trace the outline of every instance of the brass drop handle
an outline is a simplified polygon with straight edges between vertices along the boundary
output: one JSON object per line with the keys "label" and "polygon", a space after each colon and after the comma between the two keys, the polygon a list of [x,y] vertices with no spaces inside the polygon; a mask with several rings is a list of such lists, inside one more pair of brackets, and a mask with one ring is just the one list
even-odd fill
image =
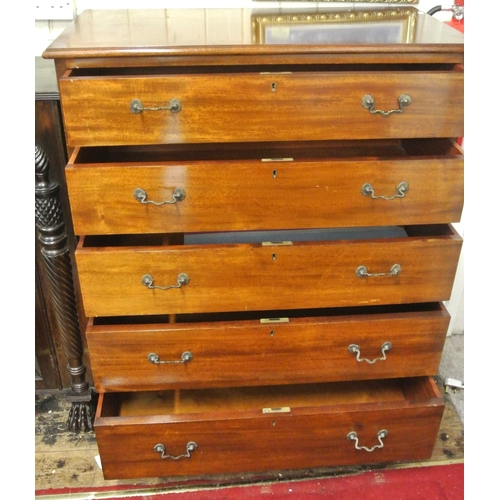
{"label": "brass drop handle", "polygon": [[376,195],[373,187],[370,183],[366,183],[362,186],[361,191],[364,196],[371,196],[371,198],[376,199],[392,200],[396,198],[404,198],[409,189],[409,186],[407,182],[403,181],[404,182],[400,182],[396,188],[396,194],[392,196]]}
{"label": "brass drop handle", "polygon": [[371,114],[380,114],[386,117],[394,113],[403,113],[403,107],[408,106],[412,103],[412,99],[410,95],[406,94],[400,95],[398,99],[399,108],[397,109],[386,111],[378,110],[374,109],[375,105],[375,101],[373,97],[367,94],[363,96],[361,104],[364,108],[368,109]]}
{"label": "brass drop handle", "polygon": [[140,188],[136,188],[133,194],[135,199],[142,204],[152,204],[158,206],[166,204],[174,204],[185,199],[186,195],[184,189],[179,187],[174,189],[172,197],[172,200],[166,200],[159,202],[154,201],[150,200],[147,200],[147,193],[144,189]]}
{"label": "brass drop handle", "polygon": [[181,458],[191,458],[191,452],[196,450],[198,446],[196,442],[191,441],[186,444],[186,453],[177,456],[169,455],[165,453],[165,447],[162,443],[154,445],[154,451],[161,454],[161,459],[169,459],[178,460]]}
{"label": "brass drop handle", "polygon": [[394,264],[391,268],[389,272],[377,273],[369,273],[366,266],[359,266],[356,270],[356,276],[359,278],[367,277],[390,276],[397,276],[403,270],[399,264]]}
{"label": "brass drop handle", "polygon": [[142,284],[150,289],[156,289],[167,290],[173,288],[179,288],[183,285],[187,285],[190,280],[189,276],[185,273],[180,273],[177,278],[177,285],[163,286],[154,285],[154,280],[152,276],[146,273],[142,278]]}
{"label": "brass drop handle", "polygon": [[139,99],[135,99],[131,101],[130,106],[130,111],[134,114],[138,114],[144,111],[158,111],[167,110],[173,113],[177,113],[181,111],[182,107],[181,101],[177,98],[173,98],[167,106],[151,107],[144,107],[142,103]]}
{"label": "brass drop handle", "polygon": [[364,450],[368,452],[372,452],[376,449],[383,448],[384,445],[382,441],[383,438],[387,437],[388,431],[384,429],[378,432],[377,437],[380,444],[374,446],[370,448],[363,446],[358,445],[359,442],[357,434],[355,431],[353,431],[347,434],[347,439],[355,441],[355,449],[360,450]]}
{"label": "brass drop handle", "polygon": [[148,356],[148,361],[153,364],[182,364],[190,362],[193,358],[192,352],[186,351],[181,354],[181,360],[167,361],[160,360],[160,356],[155,353],[150,353]]}
{"label": "brass drop handle", "polygon": [[357,362],[365,361],[370,364],[373,364],[378,361],[386,361],[386,353],[392,349],[392,345],[391,342],[384,342],[381,347],[382,357],[371,360],[364,358],[360,358],[361,351],[360,346],[356,344],[352,344],[347,347],[350,353],[356,354],[356,358]]}

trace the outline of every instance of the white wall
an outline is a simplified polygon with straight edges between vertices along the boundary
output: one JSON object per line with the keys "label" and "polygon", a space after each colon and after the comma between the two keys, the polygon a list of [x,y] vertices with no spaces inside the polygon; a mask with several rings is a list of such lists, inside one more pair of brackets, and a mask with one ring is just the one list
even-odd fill
{"label": "white wall", "polygon": [[[366,5],[374,6],[374,4],[363,4],[352,2],[307,2],[234,0],[104,0],[74,0],[76,14],[88,9],[101,9],[166,8],[170,9],[181,8],[248,8],[252,9],[271,8],[295,8],[338,7],[354,8]],[[462,252],[454,288],[450,300],[446,304],[452,318],[448,333],[464,333],[464,315],[463,311],[464,305],[464,273],[463,252]],[[68,25],[68,21],[35,21],[35,56],[39,56],[45,49],[64,29]],[[451,5],[453,1],[442,2],[438,0],[420,0],[418,4],[411,4],[425,12],[438,5]],[[451,19],[451,13],[447,11],[437,12],[434,17],[445,21]],[[455,226],[460,235],[464,236],[463,223]]]}
{"label": "white wall", "polygon": [[[86,9],[130,8],[134,8],[138,7],[145,8],[221,8],[234,7],[255,8],[256,5],[264,6],[291,7],[313,7],[319,4],[324,5],[328,4],[338,6],[346,5],[349,6],[354,5],[354,2],[309,2],[305,1],[299,2],[281,1],[260,1],[256,2],[251,0],[183,0],[180,6],[178,0],[74,0],[78,11]],[[441,2],[434,0],[420,0],[418,7],[422,10],[426,11],[435,6],[453,2]]]}

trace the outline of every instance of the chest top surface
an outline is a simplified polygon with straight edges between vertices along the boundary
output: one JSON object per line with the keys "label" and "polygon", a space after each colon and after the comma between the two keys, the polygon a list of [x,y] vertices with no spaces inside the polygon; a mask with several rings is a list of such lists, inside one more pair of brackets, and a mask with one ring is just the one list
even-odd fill
{"label": "chest top surface", "polygon": [[374,63],[381,62],[376,58],[396,54],[405,54],[414,62],[420,62],[417,57],[431,54],[445,62],[462,63],[463,59],[464,34],[412,7],[376,7],[378,8],[289,10],[253,9],[174,9],[86,10],[45,50],[43,58],[58,59],[165,57],[267,57],[286,56],[290,58],[313,54],[319,57],[343,57],[356,55],[368,58]]}

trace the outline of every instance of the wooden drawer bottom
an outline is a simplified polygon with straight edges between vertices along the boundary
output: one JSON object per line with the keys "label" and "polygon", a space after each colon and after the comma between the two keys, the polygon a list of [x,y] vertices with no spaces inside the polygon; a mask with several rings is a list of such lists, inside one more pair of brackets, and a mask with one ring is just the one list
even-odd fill
{"label": "wooden drawer bottom", "polygon": [[95,430],[105,479],[196,475],[304,468],[424,459],[431,456],[444,408],[444,402],[434,381],[425,377],[392,380],[257,387],[133,393],[112,393],[100,394],[95,423]]}

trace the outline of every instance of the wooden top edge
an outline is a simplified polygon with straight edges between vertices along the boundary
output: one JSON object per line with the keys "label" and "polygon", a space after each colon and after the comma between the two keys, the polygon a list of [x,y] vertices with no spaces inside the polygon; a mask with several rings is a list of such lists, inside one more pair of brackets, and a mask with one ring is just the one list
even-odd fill
{"label": "wooden top edge", "polygon": [[275,13],[271,10],[234,9],[167,9],[85,10],[59,35],[43,53],[44,59],[152,57],[259,56],[344,55],[357,54],[382,55],[398,53],[403,54],[461,54],[464,49],[464,34],[429,15],[412,8],[386,8],[354,9],[285,10]]}
{"label": "wooden top edge", "polygon": [[170,57],[181,56],[185,57],[246,55],[250,56],[269,55],[284,55],[288,56],[310,54],[325,55],[360,54],[380,55],[385,54],[448,54],[452,55],[463,54],[464,50],[464,44],[441,44],[411,45],[403,46],[396,44],[394,45],[377,45],[335,46],[319,45],[315,46],[309,45],[260,45],[194,46],[125,48],[117,47],[87,48],[47,48],[41,56],[45,59],[110,58],[139,57]]}

